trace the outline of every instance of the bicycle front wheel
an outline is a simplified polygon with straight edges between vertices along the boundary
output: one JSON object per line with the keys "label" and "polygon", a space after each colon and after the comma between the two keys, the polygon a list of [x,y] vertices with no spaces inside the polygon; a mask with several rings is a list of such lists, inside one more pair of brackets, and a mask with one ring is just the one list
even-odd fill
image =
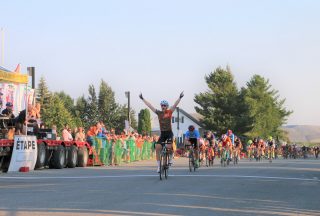
{"label": "bicycle front wheel", "polygon": [[191,151],[189,154],[189,171],[192,172],[194,163],[193,153]]}
{"label": "bicycle front wheel", "polygon": [[166,159],[164,165],[164,171],[165,179],[169,178],[168,177],[169,169],[169,154],[167,153],[165,157]]}
{"label": "bicycle front wheel", "polygon": [[196,169],[200,167],[200,154],[199,150],[194,150],[196,151],[196,155],[198,155],[198,159],[195,159],[193,160],[194,164],[193,162],[194,167],[193,165],[194,171],[195,173]]}
{"label": "bicycle front wheel", "polygon": [[161,153],[160,158],[160,170],[159,175],[161,181],[164,177],[164,157]]}

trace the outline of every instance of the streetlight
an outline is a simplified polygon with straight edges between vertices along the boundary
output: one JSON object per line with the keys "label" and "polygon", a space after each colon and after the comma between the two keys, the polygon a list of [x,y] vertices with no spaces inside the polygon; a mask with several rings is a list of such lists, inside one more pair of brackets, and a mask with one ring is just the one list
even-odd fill
{"label": "streetlight", "polygon": [[125,94],[125,95],[128,99],[128,109],[127,118],[128,120],[129,126],[128,130],[129,129],[131,124],[130,117],[130,91],[126,91]]}

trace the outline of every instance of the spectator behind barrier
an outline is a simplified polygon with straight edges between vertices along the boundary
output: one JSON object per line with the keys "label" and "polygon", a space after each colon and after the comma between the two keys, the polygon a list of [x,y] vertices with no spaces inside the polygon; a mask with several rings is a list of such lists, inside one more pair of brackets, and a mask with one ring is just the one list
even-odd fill
{"label": "spectator behind barrier", "polygon": [[66,124],[62,132],[62,135],[63,141],[71,141],[73,140],[72,135],[71,135],[69,126]]}
{"label": "spectator behind barrier", "polygon": [[91,146],[93,145],[93,141],[94,137],[98,135],[98,134],[101,129],[101,125],[99,122],[94,126],[90,127],[90,128],[87,133],[87,141],[90,145]]}
{"label": "spectator behind barrier", "polygon": [[7,102],[6,105],[6,110],[5,108],[2,112],[2,115],[7,117],[11,119],[14,119],[15,117],[13,113],[13,104],[11,102]]}
{"label": "spectator behind barrier", "polygon": [[75,141],[85,142],[83,141],[87,140],[84,138],[86,138],[85,135],[84,130],[83,132],[83,127],[79,127],[79,131],[76,133],[75,137]]}

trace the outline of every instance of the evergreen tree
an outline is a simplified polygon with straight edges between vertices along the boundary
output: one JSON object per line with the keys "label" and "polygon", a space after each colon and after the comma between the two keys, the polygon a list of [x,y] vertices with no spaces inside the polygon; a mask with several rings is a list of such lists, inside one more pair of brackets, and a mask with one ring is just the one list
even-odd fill
{"label": "evergreen tree", "polygon": [[76,101],[75,108],[75,116],[78,122],[77,121],[77,125],[85,127],[86,131],[92,125],[90,125],[88,120],[89,116],[87,115],[88,103],[84,96],[80,96]]}
{"label": "evergreen tree", "polygon": [[61,99],[64,104],[65,108],[73,115],[75,115],[75,112],[74,99],[72,99],[72,97],[64,92],[65,91],[61,91],[54,94],[56,95]]}
{"label": "evergreen tree", "polygon": [[132,108],[130,112],[131,127],[136,130],[138,127],[138,122],[136,118],[136,114],[134,110]]}
{"label": "evergreen tree", "polygon": [[38,87],[36,91],[36,100],[41,106],[41,110],[40,112],[42,117],[46,112],[47,112],[51,111],[49,110],[50,106],[49,106],[52,95],[48,88],[46,81],[44,77],[41,77],[39,82]]}
{"label": "evergreen tree", "polygon": [[147,109],[142,109],[139,114],[138,117],[138,131],[140,134],[144,134],[149,135],[151,134],[151,118],[150,111]]}
{"label": "evergreen tree", "polygon": [[87,102],[87,109],[85,110],[85,114],[84,114],[87,121],[86,123],[91,126],[96,124],[100,119],[98,104],[98,101],[96,93],[95,88],[93,85],[89,85],[89,90],[88,88],[89,94],[89,96]]}
{"label": "evergreen tree", "polygon": [[242,89],[242,93],[244,96],[244,102],[248,110],[247,113],[253,127],[247,134],[248,136],[253,137],[261,137],[265,138],[269,136],[284,138],[285,134],[281,131],[280,127],[285,124],[288,117],[293,111],[289,111],[284,107],[285,99],[279,99],[279,95],[278,91],[274,90],[270,84],[269,81],[259,75],[254,75],[248,83],[246,88]]}
{"label": "evergreen tree", "polygon": [[[124,120],[122,119],[122,115],[123,111],[125,108],[124,107],[120,107],[115,101],[115,94],[111,88],[104,80],[101,80],[100,87],[98,102],[99,111],[100,113],[100,120],[101,120],[105,123],[108,128],[120,129],[121,127],[120,125],[124,124]],[[123,124],[122,121],[123,120]]]}
{"label": "evergreen tree", "polygon": [[206,82],[209,88],[206,92],[195,95],[194,101],[199,105],[195,107],[196,111],[204,117],[202,121],[206,128],[212,130],[216,131],[220,134],[225,133],[229,129],[233,129],[237,134],[237,119],[239,115],[237,106],[239,94],[234,78],[229,67],[228,66],[225,70],[220,67],[213,72],[205,76]]}

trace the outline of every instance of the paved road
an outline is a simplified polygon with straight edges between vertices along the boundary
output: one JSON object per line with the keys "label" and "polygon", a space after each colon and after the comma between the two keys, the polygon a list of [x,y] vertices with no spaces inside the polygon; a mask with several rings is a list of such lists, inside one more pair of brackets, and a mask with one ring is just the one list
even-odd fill
{"label": "paved road", "polygon": [[320,215],[320,160],[277,160],[272,163],[264,162],[252,162],[244,160],[236,167],[231,166],[223,168],[217,164],[212,168],[202,168],[195,173],[189,173],[187,169],[187,162],[185,158],[175,160],[175,165],[170,171],[169,179],[161,182],[155,172],[155,161],[138,162],[117,167],[97,167],[55,170],[44,170],[27,173],[0,174],[0,215],[12,216],[29,215],[35,216],[50,215],[74,215],[78,216],[99,215],[246,215]]}

